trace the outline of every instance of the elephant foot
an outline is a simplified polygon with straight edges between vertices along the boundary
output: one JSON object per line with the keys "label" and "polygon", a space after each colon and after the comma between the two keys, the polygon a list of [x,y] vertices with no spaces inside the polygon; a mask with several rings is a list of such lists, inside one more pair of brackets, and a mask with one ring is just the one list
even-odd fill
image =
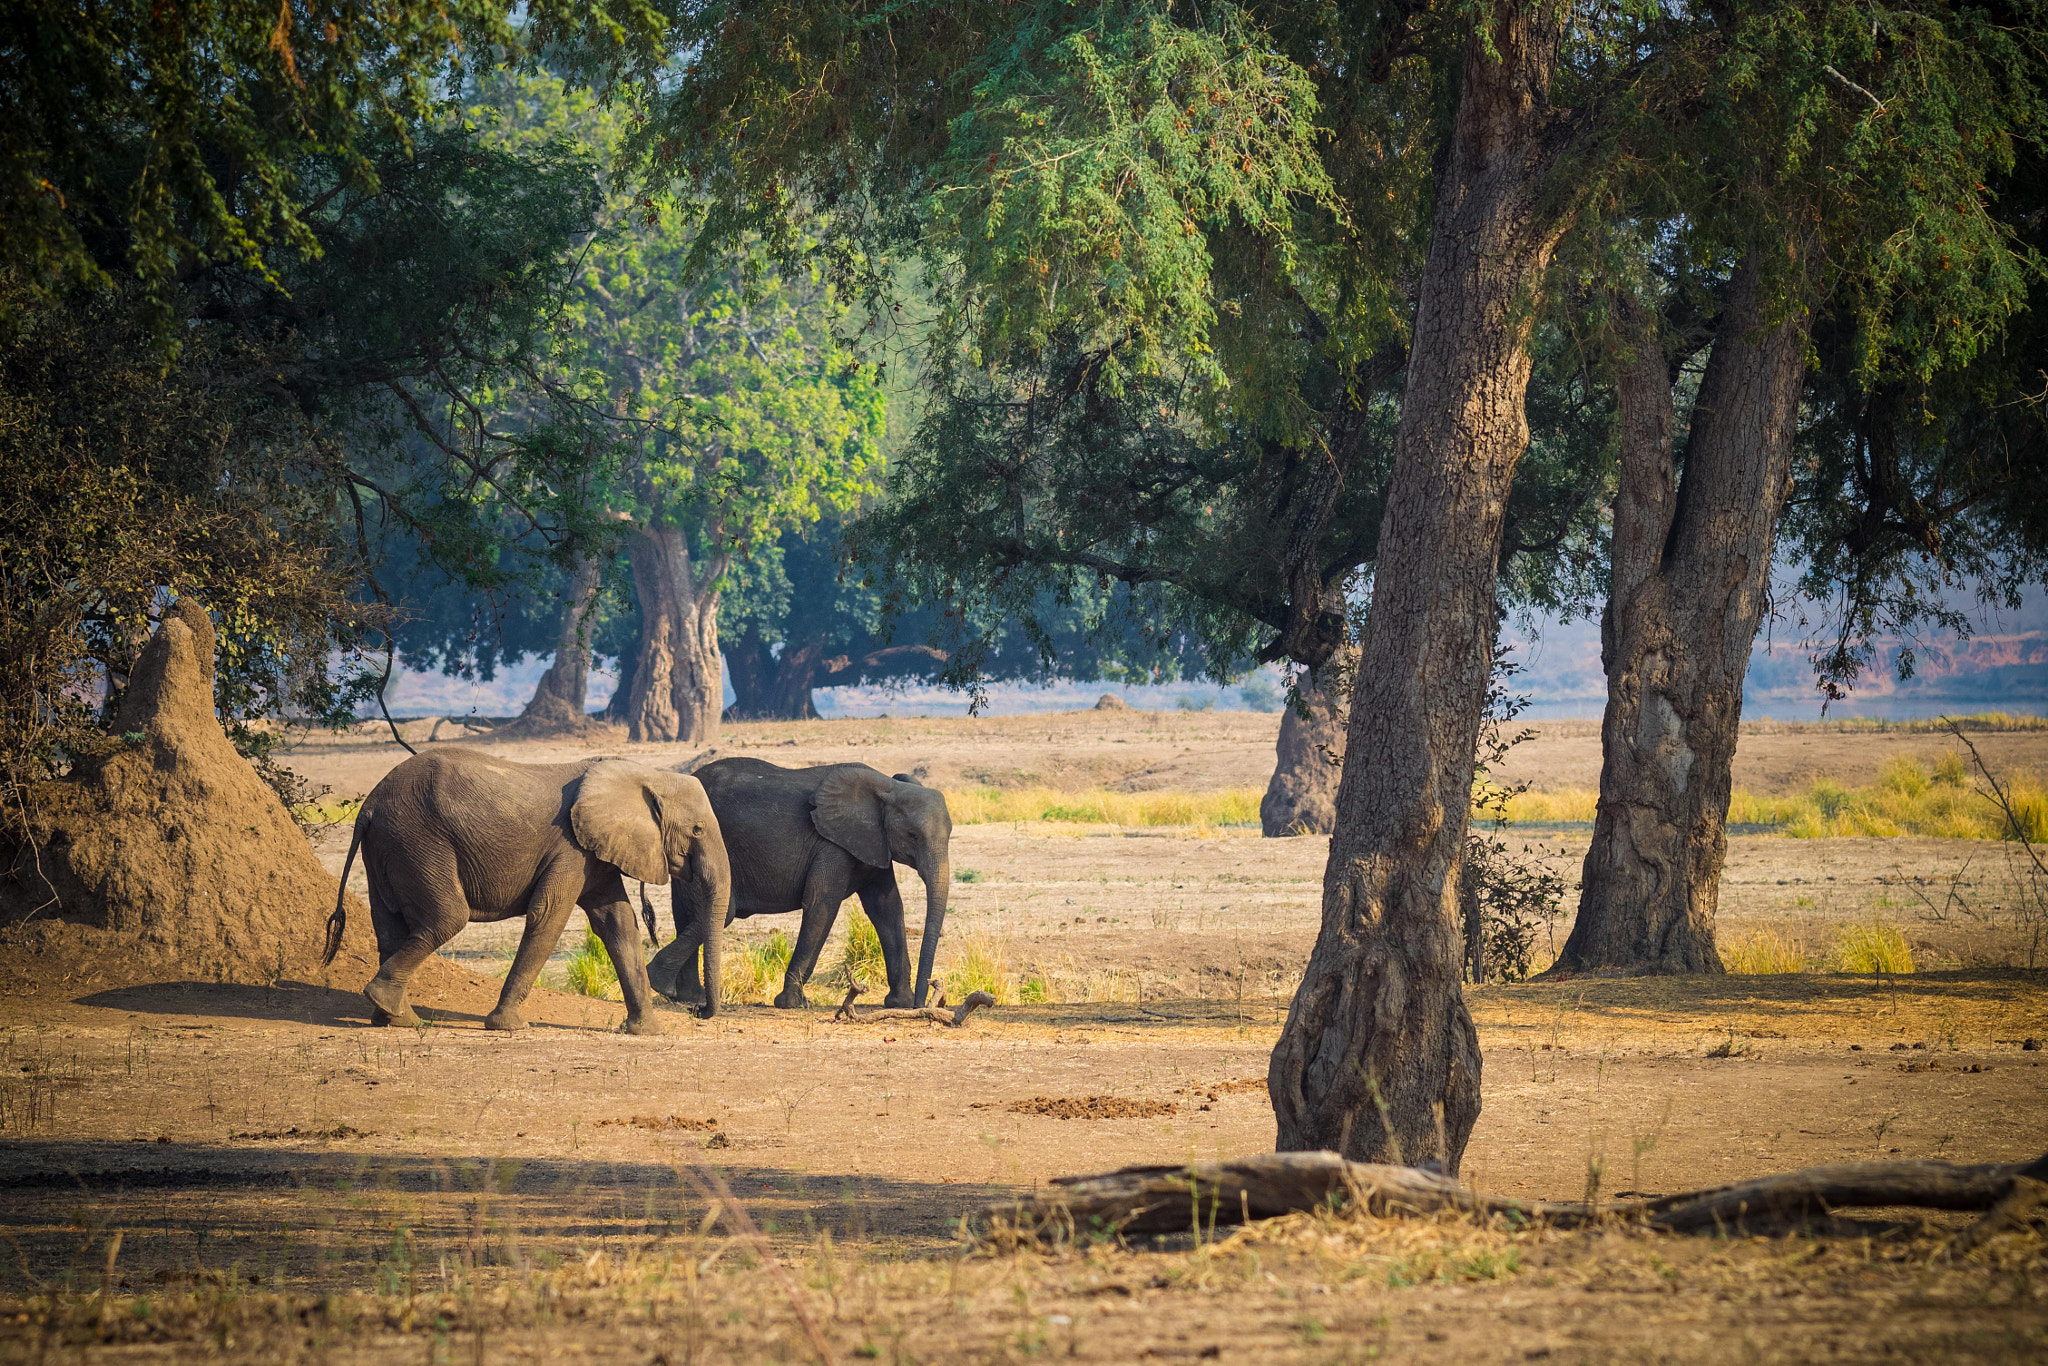
{"label": "elephant foot", "polygon": [[372,1025],[411,1027],[418,1025],[419,1019],[405,999],[404,987],[378,976],[365,986],[364,995],[372,1006]]}
{"label": "elephant foot", "polygon": [[796,1009],[807,1008],[810,1004],[802,988],[791,986],[783,989],[774,999],[773,1003],[776,1007],[786,1009]]}
{"label": "elephant foot", "polygon": [[516,1031],[527,1027],[523,1017],[516,1007],[501,1005],[487,1016],[484,1022],[486,1029],[507,1032]]}
{"label": "elephant foot", "polygon": [[638,1017],[628,1015],[620,1027],[620,1032],[631,1035],[642,1036],[657,1036],[667,1033],[665,1024],[650,1012]]}
{"label": "elephant foot", "polygon": [[884,998],[883,1007],[888,1008],[907,1009],[913,1007],[914,1003],[913,993],[906,991],[901,993],[890,993]]}

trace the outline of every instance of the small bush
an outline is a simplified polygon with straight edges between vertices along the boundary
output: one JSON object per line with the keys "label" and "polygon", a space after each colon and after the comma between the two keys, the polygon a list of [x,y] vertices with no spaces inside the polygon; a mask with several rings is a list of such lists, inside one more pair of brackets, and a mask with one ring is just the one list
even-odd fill
{"label": "small bush", "polygon": [[1176,699],[1177,710],[1188,712],[1207,712],[1213,709],[1215,702],[1214,696],[1208,694],[1194,695],[1185,694]]}
{"label": "small bush", "polygon": [[609,1000],[623,1000],[623,994],[610,955],[595,932],[586,928],[582,943],[571,953],[565,965],[564,974],[568,990],[585,996]]}
{"label": "small bush", "polygon": [[1045,1004],[1054,1002],[1056,998],[1050,976],[1042,971],[1035,970],[1022,978],[1018,987],[1018,1002],[1024,1004]]}
{"label": "small bush", "polygon": [[1933,780],[1936,784],[1947,787],[1958,788],[1966,786],[1968,782],[1968,769],[1961,754],[1952,751],[1942,755],[1935,765]]}
{"label": "small bush", "polygon": [[953,875],[956,882],[971,884],[982,881],[984,876],[981,872],[971,869],[960,869],[955,871]]}
{"label": "small bush", "polygon": [[1753,931],[1742,939],[1720,949],[1724,969],[1731,973],[1743,975],[1767,975],[1805,973],[1813,966],[1802,943],[1775,930],[1764,929]]}
{"label": "small bush", "polygon": [[1835,966],[1837,971],[1848,973],[1912,973],[1916,969],[1910,945],[1898,928],[1876,921],[1867,924],[1845,927],[1838,940],[1835,951]]}

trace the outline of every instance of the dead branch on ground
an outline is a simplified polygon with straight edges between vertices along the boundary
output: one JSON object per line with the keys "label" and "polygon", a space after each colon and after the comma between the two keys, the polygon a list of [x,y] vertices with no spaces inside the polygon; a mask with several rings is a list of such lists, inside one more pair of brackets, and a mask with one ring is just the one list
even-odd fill
{"label": "dead branch on ground", "polygon": [[1636,1201],[1554,1202],[1484,1194],[1429,1170],[1348,1161],[1332,1151],[1265,1154],[1243,1159],[1165,1166],[1139,1166],[1094,1176],[1054,1178],[1054,1189],[980,1211],[985,1226],[1004,1225],[1028,1236],[1070,1236],[1073,1232],[1158,1233],[1242,1223],[1325,1207],[1361,1208],[1380,1218],[1448,1212],[1570,1227],[1606,1220],[1634,1222],[1675,1233],[1732,1228],[1749,1219],[1785,1220],[1827,1215],[1838,1209],[1899,1207],[1995,1211],[2026,1183],[2048,1181],[2048,1154],[2030,1164],[1961,1165],[1931,1161],[1876,1162],[1818,1167],[1719,1187]]}
{"label": "dead branch on ground", "polygon": [[864,989],[859,985],[850,985],[843,1001],[830,1018],[832,1022],[848,1022],[858,1024],[910,1020],[931,1020],[952,1028],[962,1027],[975,1010],[996,1005],[994,997],[987,992],[977,991],[969,994],[960,1006],[948,1009],[944,1004],[943,996],[937,1005],[914,1008],[873,1008],[863,1012],[857,1010],[853,1004]]}

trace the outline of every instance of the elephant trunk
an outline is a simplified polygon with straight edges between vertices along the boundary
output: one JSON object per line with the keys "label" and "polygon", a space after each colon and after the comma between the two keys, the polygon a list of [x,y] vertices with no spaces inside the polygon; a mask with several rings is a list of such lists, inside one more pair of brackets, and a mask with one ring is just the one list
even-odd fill
{"label": "elephant trunk", "polygon": [[697,931],[701,937],[704,998],[700,1013],[703,1018],[714,1017],[721,1003],[722,983],[722,940],[728,913],[731,888],[730,864],[722,840],[716,832],[707,832],[707,836],[698,841],[693,858],[696,887],[695,900],[702,918]]}
{"label": "elephant trunk", "polygon": [[927,908],[914,993],[914,1006],[921,1008],[926,1005],[937,950],[945,917],[951,875],[949,855],[942,855],[918,869],[926,885]]}

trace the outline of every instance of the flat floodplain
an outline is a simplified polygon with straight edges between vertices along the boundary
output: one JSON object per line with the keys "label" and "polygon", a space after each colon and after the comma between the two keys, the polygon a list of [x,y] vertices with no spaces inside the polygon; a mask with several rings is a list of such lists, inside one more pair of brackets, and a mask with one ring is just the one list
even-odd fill
{"label": "flat floodplain", "polygon": [[[712,1022],[671,1011],[663,1038],[619,1036],[616,1002],[537,991],[528,1032],[504,1037],[451,1008],[418,1031],[368,1029],[361,997],[318,989],[179,983],[0,999],[1,1359],[814,1360],[813,1329],[836,1359],[1271,1359],[2038,1360],[2048,1348],[2048,1273],[2039,1229],[2018,1231],[1966,1259],[1946,1255],[1966,1216],[1904,1215],[1840,1231],[1696,1238],[1308,1216],[1143,1245],[1008,1250],[963,1242],[960,1216],[1056,1176],[1270,1149],[1265,1063],[1318,922],[1324,839],[1260,840],[1256,830],[1029,821],[956,825],[948,951],[972,943],[1054,999],[994,1007],[958,1031],[921,1023],[834,1024],[826,987],[806,1012],[737,1004]],[[1466,991],[1484,1054],[1484,1110],[1464,1162],[1471,1185],[1531,1197],[1670,1192],[1810,1165],[1897,1156],[2007,1162],[2048,1149],[2048,1050],[2048,980],[2001,917],[2015,895],[2004,846],[1992,841],[1733,835],[1722,899],[1722,939],[1765,929],[1824,945],[1841,927],[1880,920],[1906,935],[1925,971],[1486,984]],[[1263,784],[1276,717],[1085,712],[1077,716],[732,725],[719,748],[793,764],[855,759],[943,786],[1192,792]],[[1939,754],[1938,736],[1811,731],[1746,736],[1736,781],[1767,791],[1764,752],[1799,744],[1777,781],[1867,783],[1908,744]],[[337,798],[360,796],[403,752],[369,735],[310,740],[290,761]],[[1598,739],[1561,727],[1542,766],[1561,788],[1596,781]],[[465,930],[448,956],[488,974],[518,931],[504,924]],[[2041,771],[2048,735],[1975,736],[1995,764]],[[1514,831],[1574,881],[1586,831]],[[759,1236],[737,1234],[706,1181],[724,1181]],[[509,758],[561,758],[565,746],[517,745]],[[337,871],[347,830],[321,841]],[[743,921],[734,940],[755,943],[770,927]],[[1594,773],[1566,771],[1590,742]],[[914,922],[920,889],[900,868]]]}

